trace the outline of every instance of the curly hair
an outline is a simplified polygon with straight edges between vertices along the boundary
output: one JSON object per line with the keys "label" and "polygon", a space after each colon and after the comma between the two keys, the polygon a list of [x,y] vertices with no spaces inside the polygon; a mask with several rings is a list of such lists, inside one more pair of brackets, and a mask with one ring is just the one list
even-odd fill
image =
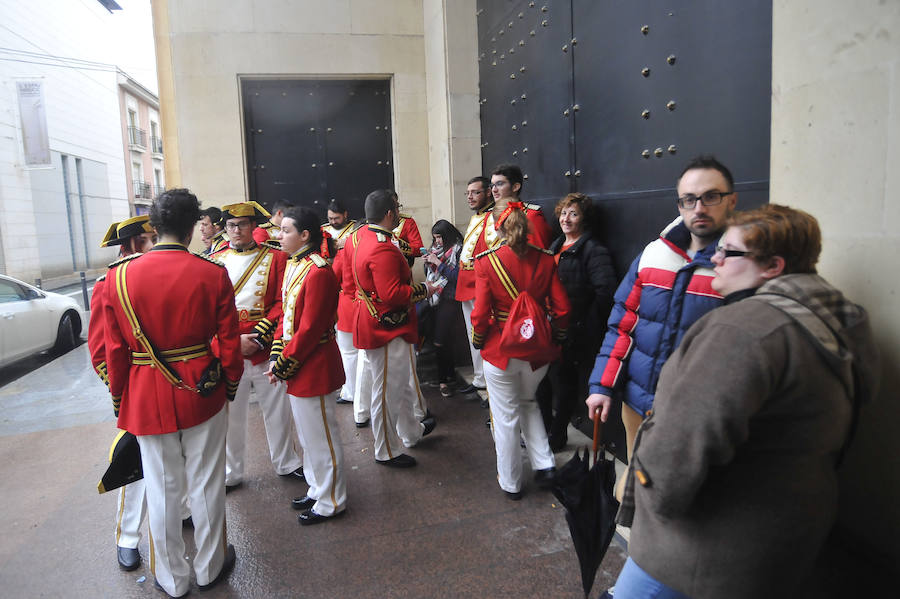
{"label": "curly hair", "polygon": [[576,205],[581,213],[583,227],[587,227],[592,217],[593,208],[591,199],[583,193],[578,192],[574,192],[568,194],[559,201],[554,209],[554,213],[557,219],[558,219],[563,209]]}
{"label": "curly hair", "polygon": [[160,236],[170,235],[180,239],[184,239],[190,236],[196,223],[201,217],[200,203],[195,195],[185,188],[174,188],[162,192],[154,201],[150,209],[150,225],[155,228]]}
{"label": "curly hair", "polygon": [[816,266],[821,250],[821,233],[817,220],[811,215],[801,210],[774,204],[768,204],[754,210],[736,213],[728,220],[728,225],[741,229],[744,243],[750,252],[749,256],[758,263],[764,263],[777,255],[785,260],[784,274],[801,273],[816,273]]}

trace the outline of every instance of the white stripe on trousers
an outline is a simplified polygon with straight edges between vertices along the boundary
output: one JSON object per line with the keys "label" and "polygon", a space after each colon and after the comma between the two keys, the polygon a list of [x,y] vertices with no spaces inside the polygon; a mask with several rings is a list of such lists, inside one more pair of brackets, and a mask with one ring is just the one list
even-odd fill
{"label": "white stripe on trousers", "polygon": [[484,369],[489,398],[494,439],[497,457],[497,467],[500,487],[505,491],[518,492],[522,486],[522,460],[519,441],[520,431],[525,440],[527,453],[533,470],[555,467],[554,457],[549,447],[547,435],[535,396],[536,389],[546,373],[548,364],[533,372],[529,363],[516,359],[510,359],[505,371],[484,360]]}
{"label": "white stripe on trousers", "polygon": [[263,416],[271,460],[277,474],[282,475],[288,474],[300,467],[302,463],[293,446],[293,436],[291,428],[292,419],[284,385],[271,385],[265,373],[269,366],[268,360],[254,366],[250,360],[244,359],[244,371],[234,401],[228,403],[228,432],[226,444],[226,484],[235,485],[243,481],[246,450],[247,418],[251,385]]}
{"label": "white stripe on trousers", "polygon": [[193,533],[197,550],[193,565],[198,585],[206,585],[218,575],[224,562],[225,536],[225,488],[224,484],[225,436],[228,422],[224,407],[219,413],[199,425],[172,433],[139,437],[146,490],[151,538],[151,571],[168,595],[181,596],[190,589],[189,563],[186,559],[182,528],[181,497],[187,494],[190,503],[194,527]]}
{"label": "white stripe on trousers", "polygon": [[334,407],[338,390],[326,395],[315,397],[300,397],[288,395],[298,435],[303,448],[304,471],[306,480],[309,485],[307,496],[316,500],[313,509],[315,513],[325,516],[330,516],[346,509],[346,482],[343,470],[343,457],[340,431],[334,416]]}

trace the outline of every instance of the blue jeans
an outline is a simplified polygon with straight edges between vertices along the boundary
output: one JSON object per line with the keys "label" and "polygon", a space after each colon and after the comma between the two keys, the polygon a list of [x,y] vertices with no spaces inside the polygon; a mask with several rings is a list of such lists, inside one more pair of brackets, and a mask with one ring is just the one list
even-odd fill
{"label": "blue jeans", "polygon": [[615,584],[614,593],[614,599],[689,599],[688,597],[658,581],[642,569],[629,556]]}

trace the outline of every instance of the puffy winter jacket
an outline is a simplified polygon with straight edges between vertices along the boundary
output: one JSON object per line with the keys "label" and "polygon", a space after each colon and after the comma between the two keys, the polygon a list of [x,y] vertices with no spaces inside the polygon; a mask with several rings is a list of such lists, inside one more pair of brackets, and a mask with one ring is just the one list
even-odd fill
{"label": "puffy winter jacket", "polygon": [[722,297],[710,287],[713,276],[711,258],[716,249],[713,242],[690,259],[686,251],[691,241],[690,233],[679,217],[665,228],[658,239],[652,242],[636,257],[616,292],[606,335],[596,358],[589,382],[590,392],[610,395],[615,387],[623,390],[623,400],[638,413],[644,414],[651,409],[660,371],[666,360],[678,346],[686,330],[703,315],[722,304]]}

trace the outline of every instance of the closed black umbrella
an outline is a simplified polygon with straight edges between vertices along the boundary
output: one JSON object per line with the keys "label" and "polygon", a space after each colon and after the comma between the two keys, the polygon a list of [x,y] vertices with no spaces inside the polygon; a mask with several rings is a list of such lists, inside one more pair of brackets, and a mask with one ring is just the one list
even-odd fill
{"label": "closed black umbrella", "polygon": [[594,464],[590,468],[590,452],[585,448],[583,458],[577,450],[572,459],[559,469],[552,492],[566,510],[566,517],[580,566],[584,593],[586,598],[593,584],[597,570],[615,533],[615,519],[619,504],[613,493],[615,474],[614,460],[608,460],[598,452],[600,414],[594,421],[593,446]]}
{"label": "closed black umbrella", "polygon": [[111,446],[109,458],[110,464],[103,476],[98,484],[98,492],[102,494],[143,478],[142,464],[139,445],[136,436],[126,431],[119,431]]}

